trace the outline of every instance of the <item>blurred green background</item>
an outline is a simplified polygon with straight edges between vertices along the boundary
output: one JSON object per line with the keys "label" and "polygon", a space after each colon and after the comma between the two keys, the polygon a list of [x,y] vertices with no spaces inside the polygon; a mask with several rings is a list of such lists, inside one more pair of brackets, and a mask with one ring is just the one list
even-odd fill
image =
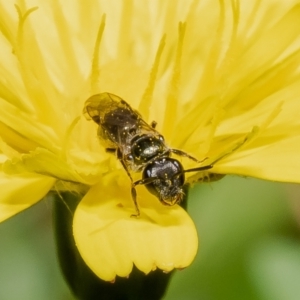
{"label": "blurred green background", "polygon": [[[175,273],[164,300],[184,299],[217,300],[287,300],[300,299],[300,186],[289,184],[282,184],[232,176],[227,176],[223,179],[214,183],[197,185],[190,191],[189,208],[190,213],[197,226],[200,238],[200,247],[198,255],[191,267]],[[52,230],[51,199],[47,198],[38,204],[0,225],[0,300],[72,300],[73,298],[60,273],[56,258],[54,240]]]}

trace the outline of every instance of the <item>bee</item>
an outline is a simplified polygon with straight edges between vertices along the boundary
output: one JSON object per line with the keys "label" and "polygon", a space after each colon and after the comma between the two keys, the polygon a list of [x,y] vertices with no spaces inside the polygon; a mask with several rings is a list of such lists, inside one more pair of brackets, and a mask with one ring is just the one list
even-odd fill
{"label": "bee", "polygon": [[[198,163],[202,162],[191,156],[185,152],[177,149],[173,149],[168,147],[163,136],[155,129],[157,124],[154,120],[150,125],[144,121],[140,113],[132,108],[129,104],[119,97],[113,94],[105,92],[91,96],[85,103],[83,113],[88,120],[92,120],[99,125],[97,134],[102,144],[106,149],[107,152],[115,153],[129,177],[131,181],[131,195],[137,212],[131,216],[138,217],[140,214],[137,198],[136,185],[145,185],[149,192],[155,195],[160,201],[164,205],[172,206],[182,201],[184,196],[183,187],[185,183],[185,173],[189,172],[204,171],[212,168],[212,165],[202,166],[190,169],[184,169],[181,163],[177,160],[171,157],[171,154],[186,157]],[[130,172],[142,172],[142,179],[134,182]]]}

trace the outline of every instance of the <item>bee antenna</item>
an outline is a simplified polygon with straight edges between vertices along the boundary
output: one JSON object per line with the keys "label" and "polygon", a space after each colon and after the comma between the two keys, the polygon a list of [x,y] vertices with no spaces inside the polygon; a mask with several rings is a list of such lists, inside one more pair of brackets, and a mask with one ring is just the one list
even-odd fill
{"label": "bee antenna", "polygon": [[202,171],[207,170],[213,168],[213,165],[208,165],[206,166],[205,166],[194,168],[183,170],[175,174],[174,174],[172,178],[178,177],[179,176],[184,173],[193,172]]}

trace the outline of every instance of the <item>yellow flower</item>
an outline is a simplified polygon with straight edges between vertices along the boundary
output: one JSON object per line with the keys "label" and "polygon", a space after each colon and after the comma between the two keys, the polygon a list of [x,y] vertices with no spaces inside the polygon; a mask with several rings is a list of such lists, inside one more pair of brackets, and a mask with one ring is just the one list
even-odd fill
{"label": "yellow flower", "polygon": [[[188,266],[197,252],[197,236],[193,223],[180,206],[165,207],[142,186],[137,188],[141,216],[138,220],[130,217],[135,210],[130,193],[130,181],[117,158],[106,152],[97,139],[97,125],[86,120],[82,114],[84,103],[91,95],[106,91],[120,96],[141,113],[149,124],[153,119],[170,146],[187,152],[200,160],[208,156],[205,164],[214,164],[213,173],[246,175],[270,180],[300,182],[300,112],[299,108],[300,88],[299,62],[300,58],[300,7],[297,1],[205,1],[73,1],[69,3],[54,1],[28,1],[27,6],[22,2],[14,7],[10,1],[1,0],[0,21],[1,36],[0,119],[1,183],[0,220],[4,220],[39,201],[51,189],[58,191],[72,191],[86,194],[78,206],[74,218],[74,236],[81,255],[92,270],[102,279],[109,280],[130,274],[133,264],[146,273],[157,268],[167,271]],[[185,158],[181,159],[186,169],[200,166]],[[208,174],[189,175],[188,182],[198,181]]]}

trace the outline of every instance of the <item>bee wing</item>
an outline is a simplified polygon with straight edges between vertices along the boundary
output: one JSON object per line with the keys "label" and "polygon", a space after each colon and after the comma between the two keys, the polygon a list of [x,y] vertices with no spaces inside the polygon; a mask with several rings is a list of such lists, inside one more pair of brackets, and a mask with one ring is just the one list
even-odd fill
{"label": "bee wing", "polygon": [[92,96],[86,100],[83,111],[83,113],[87,120],[91,120],[91,119],[98,124],[100,124],[101,119],[109,109],[111,109],[109,94],[107,93],[100,93],[102,94],[97,94]]}
{"label": "bee wing", "polygon": [[131,108],[131,106],[121,98],[113,94],[105,92],[91,96],[85,103],[83,113],[88,120],[92,120],[99,125],[98,131],[98,135],[100,139],[110,144],[110,147],[120,148],[121,152],[127,152],[127,145],[135,134],[141,133],[156,132],[152,127],[143,120],[139,112]]}
{"label": "bee wing", "polygon": [[84,105],[83,113],[87,120],[94,120],[98,125],[105,116],[119,108],[122,108],[127,111],[131,114],[139,114],[132,109],[129,104],[127,104],[124,100],[117,96],[113,94],[105,92],[105,93],[96,94],[87,99]]}

